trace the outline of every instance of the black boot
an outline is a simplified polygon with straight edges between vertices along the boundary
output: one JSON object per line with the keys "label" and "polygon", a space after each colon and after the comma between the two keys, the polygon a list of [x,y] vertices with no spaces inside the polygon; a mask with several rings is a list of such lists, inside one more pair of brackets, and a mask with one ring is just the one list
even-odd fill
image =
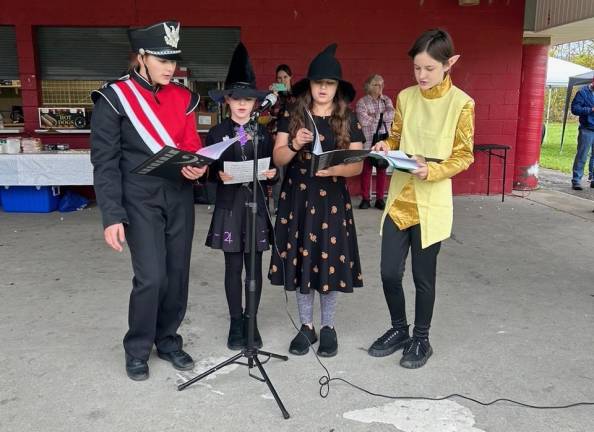
{"label": "black boot", "polygon": [[324,357],[332,357],[336,355],[338,347],[337,339],[337,335],[335,329],[327,326],[323,326],[320,331],[320,343],[317,352],[319,356]]}
{"label": "black boot", "polygon": [[[257,326],[257,314],[254,320],[254,348],[260,349],[263,345],[263,342]],[[248,316],[244,314],[244,322],[243,326],[244,334],[245,346],[247,346],[248,338]]]}
{"label": "black boot", "polygon": [[414,369],[422,367],[433,353],[433,351],[428,338],[422,338],[414,336],[413,337],[404,349],[403,356],[400,361],[400,365],[405,368]]}
{"label": "black boot", "polygon": [[381,357],[389,355],[402,348],[408,343],[410,338],[409,335],[408,326],[401,329],[391,328],[388,330],[374,342],[368,350],[368,355],[375,357]]}
{"label": "black boot", "polygon": [[231,317],[230,322],[230,326],[227,344],[227,347],[232,350],[240,350],[245,347],[244,330],[244,320],[243,316],[236,318]]}
{"label": "black boot", "polygon": [[309,350],[310,345],[312,345],[317,341],[317,337],[315,332],[315,328],[310,329],[307,325],[302,325],[299,332],[291,342],[289,352],[295,355],[305,355]]}

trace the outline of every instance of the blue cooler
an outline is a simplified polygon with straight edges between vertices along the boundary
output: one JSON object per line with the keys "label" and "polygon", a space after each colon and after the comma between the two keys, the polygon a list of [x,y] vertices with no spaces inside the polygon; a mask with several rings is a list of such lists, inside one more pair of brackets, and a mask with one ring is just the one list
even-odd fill
{"label": "blue cooler", "polygon": [[1,188],[0,194],[4,211],[9,212],[21,212],[42,213],[55,211],[58,207],[60,190],[59,187],[45,186],[6,186]]}

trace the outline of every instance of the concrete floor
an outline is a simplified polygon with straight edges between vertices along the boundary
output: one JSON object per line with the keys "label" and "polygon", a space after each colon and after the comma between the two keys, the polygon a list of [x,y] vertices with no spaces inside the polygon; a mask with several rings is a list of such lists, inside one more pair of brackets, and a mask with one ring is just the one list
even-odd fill
{"label": "concrete floor", "polygon": [[[373,397],[335,381],[327,398],[320,399],[318,379],[324,372],[313,356],[291,357],[287,363],[273,360],[264,366],[292,417],[284,421],[266,386],[250,378],[244,366],[233,365],[180,393],[175,386],[183,377],[153,354],[149,363],[151,376],[147,382],[133,382],[126,378],[121,340],[126,329],[131,272],[128,253],[113,253],[103,243],[97,207],[76,213],[24,214],[0,213],[0,341],[0,431],[9,431],[381,431],[428,432],[594,431],[594,406],[541,412],[504,403],[487,408],[458,398],[447,402],[397,401]],[[438,294],[431,336],[435,353],[424,368],[411,371],[398,366],[399,353],[380,359],[367,356],[367,346],[386,329],[389,321],[379,277],[379,210],[355,211],[366,287],[350,295],[341,295],[336,325],[340,344],[338,357],[323,360],[332,376],[347,379],[374,392],[392,395],[442,396],[456,392],[486,401],[503,397],[536,404],[554,405],[594,400],[594,270],[592,254],[594,203],[555,190],[534,191],[526,198],[508,197],[503,205],[497,197],[455,197],[454,235],[442,247],[438,270]],[[223,266],[222,253],[202,247],[210,218],[206,206],[198,206],[188,311],[181,332],[186,341],[186,349],[197,360],[196,373],[234,354],[225,347],[228,325],[227,311],[222,284]],[[287,316],[283,291],[265,282],[259,322],[266,349],[284,355],[295,332]],[[406,275],[407,296],[411,322],[414,300],[410,271]],[[290,295],[288,309],[296,317],[295,299]]]}

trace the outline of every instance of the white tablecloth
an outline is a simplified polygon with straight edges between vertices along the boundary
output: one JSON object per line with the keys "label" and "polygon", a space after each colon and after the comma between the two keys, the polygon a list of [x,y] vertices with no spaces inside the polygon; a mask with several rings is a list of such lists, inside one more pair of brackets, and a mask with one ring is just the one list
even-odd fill
{"label": "white tablecloth", "polygon": [[90,153],[86,151],[80,151],[76,151],[10,154],[0,154],[0,186],[55,186],[78,185],[93,185],[93,168],[90,161]]}

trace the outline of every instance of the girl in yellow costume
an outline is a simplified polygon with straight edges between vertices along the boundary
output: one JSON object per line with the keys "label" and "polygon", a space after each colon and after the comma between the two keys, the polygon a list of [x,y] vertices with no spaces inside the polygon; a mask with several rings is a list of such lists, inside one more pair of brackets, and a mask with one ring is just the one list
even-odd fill
{"label": "girl in yellow costume", "polygon": [[[474,103],[471,97],[452,84],[449,71],[460,56],[455,54],[450,35],[441,29],[426,31],[416,41],[408,53],[413,61],[415,78],[418,84],[401,91],[397,97],[395,114],[389,138],[376,144],[375,149],[383,151],[399,149],[417,159],[420,167],[410,173],[394,171],[382,220],[381,271],[383,289],[390,313],[392,327],[373,343],[368,351],[371,356],[380,357],[391,354],[400,348],[405,348],[400,363],[404,368],[418,368],[424,365],[433,352],[428,338],[434,305],[437,256],[442,241],[450,236],[453,216],[451,177],[467,169],[473,161]],[[402,282],[406,258],[411,249],[413,277],[416,291],[414,331],[411,339],[409,335]]]}

